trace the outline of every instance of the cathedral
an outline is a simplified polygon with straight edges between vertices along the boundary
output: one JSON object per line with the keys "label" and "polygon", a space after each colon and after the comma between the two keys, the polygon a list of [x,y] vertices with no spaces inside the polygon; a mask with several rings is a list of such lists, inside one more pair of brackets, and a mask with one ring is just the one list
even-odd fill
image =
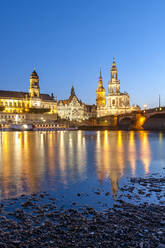
{"label": "cathedral", "polygon": [[109,95],[105,96],[105,90],[103,86],[103,81],[101,73],[101,69],[100,71],[100,75],[98,85],[98,87],[96,91],[96,97],[97,113],[97,117],[105,116],[110,115],[117,115],[127,113],[131,113],[129,112],[137,110],[140,108],[137,106],[130,106],[130,99],[129,94],[125,92],[123,94],[120,90],[120,80],[118,80],[118,72],[115,61],[115,59],[113,56],[113,61],[110,73],[111,78],[108,83],[108,94]]}

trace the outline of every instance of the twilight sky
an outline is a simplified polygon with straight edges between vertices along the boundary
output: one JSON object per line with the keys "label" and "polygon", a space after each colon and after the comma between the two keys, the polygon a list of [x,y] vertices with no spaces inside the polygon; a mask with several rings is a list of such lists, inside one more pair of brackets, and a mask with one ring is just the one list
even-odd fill
{"label": "twilight sky", "polygon": [[121,83],[121,91],[125,91],[130,94],[131,102],[142,106],[146,104],[150,107],[158,106],[158,96],[161,95],[161,104],[165,106],[165,0],[72,0],[4,0],[0,2],[0,89],[7,90],[27,91],[29,86],[29,78],[34,66],[40,77],[40,88],[42,93],[49,93],[53,92],[57,99],[65,99],[69,97],[71,87],[73,83],[78,97],[83,101],[90,104],[95,103],[96,93],[96,89],[98,84],[99,68],[102,68],[103,83],[107,94],[108,83],[113,56],[115,56]]}

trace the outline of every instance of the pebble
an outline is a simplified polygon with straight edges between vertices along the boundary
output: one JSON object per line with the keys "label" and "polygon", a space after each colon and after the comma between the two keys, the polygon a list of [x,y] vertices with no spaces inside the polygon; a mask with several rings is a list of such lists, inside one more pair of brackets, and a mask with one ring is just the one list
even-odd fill
{"label": "pebble", "polygon": [[[122,200],[115,204],[113,209],[109,209],[100,212],[89,206],[82,207],[80,211],[73,208],[67,209],[59,208],[58,210],[56,206],[52,205],[52,201],[43,205],[42,202],[30,201],[25,198],[22,204],[22,209],[17,208],[5,213],[6,217],[0,218],[0,248],[13,247],[23,248],[30,247],[59,247],[57,248],[80,247],[102,248],[110,247],[114,248],[119,247],[137,247],[144,248],[149,247],[153,248],[158,247],[163,248],[162,244],[164,235],[161,221],[164,222],[164,217],[165,207],[153,204],[142,204],[138,206],[126,202]],[[29,207],[29,202],[33,204],[33,208],[27,209],[27,204]]]}
{"label": "pebble", "polygon": [[[165,248],[165,207],[162,200],[162,205],[158,204],[150,204],[146,202],[137,205],[118,199],[115,203],[112,209],[106,209],[103,211],[99,211],[87,205],[77,209],[78,204],[73,201],[70,209],[65,209],[64,206],[57,207],[55,202],[56,198],[49,198],[48,202],[44,202],[47,192],[37,194],[33,194],[29,197],[23,195],[19,198],[14,200],[15,205],[10,206],[10,202],[4,206],[1,202],[0,206],[3,210],[0,214],[0,248],[22,248],[49,247],[68,248],[76,247],[102,248],[107,247],[118,248],[122,247],[126,248]],[[133,178],[129,180],[132,185],[123,186],[121,191],[128,191],[128,198],[130,199],[134,197],[138,199],[141,197],[148,197],[152,196],[152,191],[159,198],[165,183],[165,178],[158,179],[150,177],[148,178]],[[94,193],[100,195],[102,191],[95,189]],[[84,193],[77,193],[78,198],[84,196]],[[108,196],[111,192],[106,192],[104,196]],[[21,205],[18,209],[18,201],[21,201]],[[9,205],[11,210],[6,209]],[[141,185],[136,188],[136,184]]]}

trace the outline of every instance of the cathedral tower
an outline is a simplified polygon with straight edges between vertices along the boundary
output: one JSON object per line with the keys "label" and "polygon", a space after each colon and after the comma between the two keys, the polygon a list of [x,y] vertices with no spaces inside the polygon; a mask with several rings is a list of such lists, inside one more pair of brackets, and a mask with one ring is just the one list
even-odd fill
{"label": "cathedral tower", "polygon": [[115,59],[113,56],[113,61],[111,69],[111,78],[108,83],[108,89],[107,104],[108,112],[111,112],[111,114],[117,114],[126,113],[127,110],[130,111],[130,102],[128,93],[124,92],[125,93],[120,92],[120,80],[118,80],[118,72],[115,61]]}
{"label": "cathedral tower", "polygon": [[37,96],[37,99],[40,95],[39,78],[39,77],[35,70],[36,69],[34,69],[30,77],[30,83],[29,94],[31,98],[35,97],[36,98]]}
{"label": "cathedral tower", "polygon": [[111,69],[111,78],[108,84],[108,94],[109,96],[116,95],[120,95],[120,80],[118,80],[118,72],[115,61],[115,59],[113,56],[113,61]]}
{"label": "cathedral tower", "polygon": [[98,87],[96,91],[96,101],[97,107],[104,107],[105,105],[105,90],[103,86],[102,76],[101,73],[101,68],[100,70],[100,75],[98,85]]}
{"label": "cathedral tower", "polygon": [[[128,113],[132,112],[130,111],[138,110],[139,108],[134,106],[130,107],[130,98],[128,93],[120,91],[120,80],[118,80],[118,70],[116,66],[115,59],[113,56],[112,68],[111,66],[110,73],[110,79],[108,82],[108,94],[105,101],[105,90],[103,86],[102,75],[101,77],[101,72],[100,70],[99,85],[96,91],[97,99],[96,97],[97,109],[97,117],[112,115],[118,115]],[[116,180],[114,184],[117,189],[118,186],[117,181]]]}

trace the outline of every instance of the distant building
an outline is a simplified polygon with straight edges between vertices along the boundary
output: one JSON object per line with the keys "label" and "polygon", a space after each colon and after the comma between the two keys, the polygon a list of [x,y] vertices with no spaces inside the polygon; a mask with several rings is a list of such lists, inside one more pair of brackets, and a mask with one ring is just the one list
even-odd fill
{"label": "distant building", "polygon": [[0,113],[1,121],[5,121],[5,119],[9,121],[17,121],[18,119],[22,120],[23,119],[29,119],[29,116],[33,114],[42,114],[52,115],[52,120],[57,114],[57,102],[54,98],[53,93],[51,96],[48,94],[41,94],[40,92],[39,81],[39,77],[36,72],[34,69],[30,77],[30,83],[29,92],[25,92],[11,91],[0,90]]}
{"label": "distant building", "polygon": [[101,72],[100,70],[100,75],[98,85],[96,92],[97,116],[99,117],[101,116],[112,115],[116,115],[125,113],[129,113],[132,111],[140,109],[138,106],[130,106],[130,98],[128,93],[124,92],[125,93],[120,92],[120,80],[118,80],[118,71],[116,65],[114,57],[113,60],[111,71],[111,78],[109,82],[108,83],[108,95],[109,96],[105,97],[105,90],[103,86],[103,82]]}
{"label": "distant building", "polygon": [[58,105],[58,116],[62,119],[64,119],[72,121],[81,121],[86,120],[93,117],[94,119],[96,116],[96,106],[94,105],[87,105],[77,98],[76,94],[75,93],[74,87],[72,86],[70,97],[66,100],[59,100]]}
{"label": "distant building", "polygon": [[100,107],[104,107],[105,105],[105,90],[103,86],[103,82],[101,72],[101,68],[100,70],[100,76],[99,78],[98,87],[96,91],[96,96],[97,94],[96,100],[96,104],[98,108]]}

